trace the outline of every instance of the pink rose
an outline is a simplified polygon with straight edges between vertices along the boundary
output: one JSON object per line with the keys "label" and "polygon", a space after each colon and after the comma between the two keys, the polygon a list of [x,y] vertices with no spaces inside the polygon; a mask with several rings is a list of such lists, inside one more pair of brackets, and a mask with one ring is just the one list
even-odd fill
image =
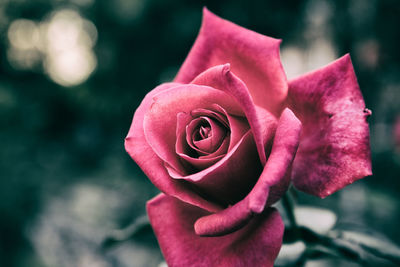
{"label": "pink rose", "polygon": [[394,123],[393,130],[393,135],[395,147],[396,152],[400,153],[400,115],[397,115],[396,119]]}
{"label": "pink rose", "polygon": [[147,203],[147,211],[168,266],[272,266],[281,246],[284,227],[280,214],[271,206],[286,192],[290,182],[299,190],[322,197],[327,196],[360,178],[371,174],[368,124],[365,119],[370,113],[365,107],[349,55],[345,56],[325,67],[287,82],[279,57],[279,46],[281,41],[250,31],[218,17],[204,8],[203,23],[198,37],[188,56],[173,82],[161,85],[149,92],[135,113],[131,127],[125,142],[126,150],[150,179],[163,192]]}

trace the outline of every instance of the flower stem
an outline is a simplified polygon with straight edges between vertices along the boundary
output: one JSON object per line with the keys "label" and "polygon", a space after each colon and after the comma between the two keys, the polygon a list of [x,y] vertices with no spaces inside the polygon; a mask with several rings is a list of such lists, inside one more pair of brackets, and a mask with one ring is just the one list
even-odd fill
{"label": "flower stem", "polygon": [[131,238],[147,228],[151,229],[150,223],[148,218],[146,214],[135,219],[132,224],[129,225],[125,228],[111,231],[104,239],[100,247],[103,249],[107,249],[120,242],[123,242]]}
{"label": "flower stem", "polygon": [[375,248],[363,243],[348,239],[334,232],[329,232],[326,234],[320,234],[304,226],[298,225],[297,228],[287,227],[285,230],[284,239],[284,243],[292,243],[297,241],[301,241],[305,243],[308,249],[299,259],[299,262],[309,257],[310,252],[313,253],[319,252],[318,248],[323,248],[322,252],[329,255],[338,257],[362,264],[362,266],[376,266],[372,260],[376,257],[387,261],[394,264],[389,266],[400,266],[400,253],[388,249],[384,247],[380,248]]}
{"label": "flower stem", "polygon": [[287,191],[287,193],[283,196],[282,200],[282,204],[286,214],[289,220],[291,228],[293,229],[297,229],[298,227],[296,220],[294,211],[295,205],[295,201],[291,192],[292,191]]}

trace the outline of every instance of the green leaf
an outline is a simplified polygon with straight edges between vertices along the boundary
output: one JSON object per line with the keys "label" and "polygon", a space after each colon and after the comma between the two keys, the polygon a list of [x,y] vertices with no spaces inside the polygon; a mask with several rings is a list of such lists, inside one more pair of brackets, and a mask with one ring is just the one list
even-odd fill
{"label": "green leaf", "polygon": [[400,248],[395,244],[383,236],[378,233],[374,232],[370,232],[366,233],[354,231],[337,230],[332,232],[335,237],[358,245],[367,252],[377,257],[389,260],[396,264],[400,265]]}

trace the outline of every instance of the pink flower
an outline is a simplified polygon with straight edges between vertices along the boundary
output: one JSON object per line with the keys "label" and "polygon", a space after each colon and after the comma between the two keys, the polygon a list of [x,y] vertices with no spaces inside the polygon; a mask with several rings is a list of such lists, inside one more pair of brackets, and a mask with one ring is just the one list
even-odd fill
{"label": "pink flower", "polygon": [[396,152],[400,152],[400,115],[397,115],[396,119],[394,123],[393,130],[393,136],[395,147]]}
{"label": "pink flower", "polygon": [[360,92],[349,56],[345,56],[325,67],[287,82],[279,57],[279,46],[281,41],[250,31],[218,17],[204,8],[203,22],[198,38],[173,82],[161,85],[149,92],[135,113],[125,144],[126,150],[150,179],[163,193],[148,202],[147,211],[168,266],[272,266],[281,246],[284,227],[280,214],[271,206],[286,192],[290,182],[299,190],[322,197],[327,196],[360,178],[371,174],[368,124],[365,119],[369,115]]}

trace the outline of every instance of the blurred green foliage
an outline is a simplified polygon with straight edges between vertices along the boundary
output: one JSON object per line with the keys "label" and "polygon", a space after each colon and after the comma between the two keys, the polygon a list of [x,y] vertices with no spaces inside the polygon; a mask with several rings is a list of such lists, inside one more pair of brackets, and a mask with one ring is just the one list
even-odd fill
{"label": "blurred green foliage", "polygon": [[[330,59],[350,52],[367,106],[374,112],[370,120],[374,175],[355,184],[323,201],[299,193],[300,202],[322,205],[339,213],[339,223],[367,226],[383,233],[396,242],[400,240],[399,220],[400,154],[400,141],[394,140],[394,123],[400,115],[400,34],[399,26],[400,2],[395,0],[367,1],[358,0],[248,1],[110,0],[2,0],[0,6],[0,266],[153,266],[162,259],[154,240],[140,242],[107,254],[84,248],[99,246],[108,232],[128,226],[135,218],[145,213],[145,201],[158,193],[124,151],[123,142],[130,125],[133,113],[146,93],[160,83],[172,80],[194,41],[200,27],[202,6],[206,6],[216,14],[252,30],[283,40],[282,51],[285,66],[296,74],[327,64]],[[66,47],[79,61],[69,62],[75,57],[62,57],[57,46],[68,44],[75,34],[68,26],[71,21],[82,21],[78,40],[80,49],[78,54]],[[56,16],[66,10],[74,15],[65,19],[67,25],[56,29],[55,35],[44,35]],[[62,42],[52,48],[50,38],[61,38]],[[12,24],[23,19],[22,24]]]}

